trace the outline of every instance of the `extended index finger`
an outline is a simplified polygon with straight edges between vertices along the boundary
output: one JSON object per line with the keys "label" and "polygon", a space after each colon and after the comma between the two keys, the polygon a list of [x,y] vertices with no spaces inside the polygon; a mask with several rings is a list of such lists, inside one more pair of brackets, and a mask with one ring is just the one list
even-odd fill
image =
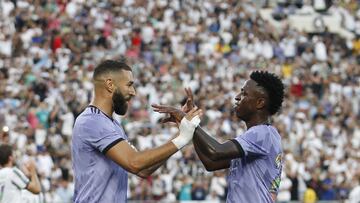
{"label": "extended index finger", "polygon": [[152,104],[150,105],[154,108],[161,108],[166,107],[168,106],[156,104]]}
{"label": "extended index finger", "polygon": [[169,107],[161,105],[152,104],[151,107],[152,105],[153,110],[158,112],[159,111],[168,111],[171,109]]}
{"label": "extended index finger", "polygon": [[168,109],[172,107],[169,106],[155,104],[150,105],[155,109]]}
{"label": "extended index finger", "polygon": [[185,91],[188,99],[192,101],[193,101],[193,97],[192,90],[189,88],[185,88]]}
{"label": "extended index finger", "polygon": [[154,105],[150,105],[152,106],[154,111],[156,112],[163,113],[172,113],[177,111],[177,109],[173,107],[169,106],[166,106],[153,104]]}

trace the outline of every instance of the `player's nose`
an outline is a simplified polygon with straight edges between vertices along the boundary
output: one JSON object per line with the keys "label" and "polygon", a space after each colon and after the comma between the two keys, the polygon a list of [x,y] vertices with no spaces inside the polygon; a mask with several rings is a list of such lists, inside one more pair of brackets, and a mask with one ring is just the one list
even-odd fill
{"label": "player's nose", "polygon": [[132,97],[136,96],[136,91],[134,87],[133,86],[130,90],[129,95]]}

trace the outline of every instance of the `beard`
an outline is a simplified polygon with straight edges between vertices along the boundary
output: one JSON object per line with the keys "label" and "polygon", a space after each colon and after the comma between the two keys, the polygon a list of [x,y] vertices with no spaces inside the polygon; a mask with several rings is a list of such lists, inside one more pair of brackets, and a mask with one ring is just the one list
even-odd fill
{"label": "beard", "polygon": [[124,96],[120,91],[116,90],[115,91],[112,98],[113,102],[113,108],[115,113],[119,115],[125,115],[127,111],[128,107],[127,101]]}

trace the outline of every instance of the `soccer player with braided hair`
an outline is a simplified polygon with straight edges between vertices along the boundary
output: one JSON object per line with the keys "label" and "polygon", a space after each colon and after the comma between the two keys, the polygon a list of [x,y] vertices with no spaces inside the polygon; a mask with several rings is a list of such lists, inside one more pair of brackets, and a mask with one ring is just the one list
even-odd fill
{"label": "soccer player with braided hair", "polygon": [[[270,117],[277,113],[280,109],[284,98],[284,86],[281,80],[275,74],[264,71],[255,71],[250,74],[250,79],[247,80],[241,89],[241,91],[235,98],[236,102],[233,109],[237,117],[246,123],[247,131],[233,139],[220,143],[201,128],[200,125],[195,129],[193,140],[194,147],[200,159],[208,171],[213,171],[223,169],[230,169],[227,180],[228,184],[228,192],[226,202],[230,203],[245,202],[275,202],[280,183],[282,167],[282,155],[281,138],[277,130],[270,122]],[[188,108],[184,112],[175,108],[159,105],[153,105],[154,110],[161,113],[167,113],[171,115],[167,120],[175,120],[180,121],[190,107],[193,106],[193,97],[191,92],[188,88],[186,91],[188,97],[186,105]]]}

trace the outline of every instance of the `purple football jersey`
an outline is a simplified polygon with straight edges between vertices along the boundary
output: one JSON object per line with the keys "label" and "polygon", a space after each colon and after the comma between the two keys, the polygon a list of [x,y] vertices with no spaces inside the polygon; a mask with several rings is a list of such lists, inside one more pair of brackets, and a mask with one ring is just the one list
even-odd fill
{"label": "purple football jersey", "polygon": [[282,167],[282,158],[281,137],[275,128],[270,125],[258,125],[250,128],[243,134],[234,139],[240,144],[244,151],[245,156],[241,158],[232,160],[227,179],[228,185],[227,203],[237,203],[241,202],[252,203],[265,203],[274,202],[273,198],[277,195],[280,182]]}
{"label": "purple football jersey", "polygon": [[107,203],[123,203],[127,201],[127,186],[128,176],[127,171],[107,157],[105,155],[110,148],[119,142],[127,139],[123,129],[119,123],[106,115],[97,108],[93,106],[89,106],[78,116],[75,122],[72,140],[72,160],[75,179],[75,185],[74,202],[79,203],[88,203],[92,202]]}

